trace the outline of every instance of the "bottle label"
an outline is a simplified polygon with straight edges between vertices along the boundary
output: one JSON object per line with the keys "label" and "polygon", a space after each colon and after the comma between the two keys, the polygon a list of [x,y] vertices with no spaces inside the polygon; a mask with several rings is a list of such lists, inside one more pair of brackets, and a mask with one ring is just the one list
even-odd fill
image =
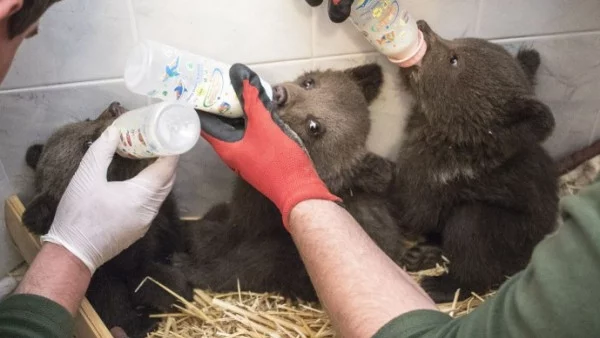
{"label": "bottle label", "polygon": [[226,90],[226,84],[230,83],[227,65],[206,59],[201,62],[197,62],[198,57],[185,53],[181,53],[171,50],[164,50],[165,54],[172,60],[169,64],[165,65],[165,71],[161,78],[161,87],[146,94],[149,96],[171,101],[180,100],[188,102],[196,108],[226,116],[236,117],[240,115],[241,107],[233,90]]}
{"label": "bottle label", "polygon": [[205,97],[203,106],[206,108],[209,108],[213,106],[221,96],[223,89],[223,72],[219,69],[214,69],[211,79],[210,85],[208,89],[206,97]]}
{"label": "bottle label", "polygon": [[412,19],[408,11],[401,8],[397,0],[359,0],[353,9],[354,13],[352,18],[355,25],[371,43],[386,55],[409,48],[414,44],[418,36],[416,25],[408,25]]}
{"label": "bottle label", "polygon": [[158,154],[155,146],[149,142],[147,142],[148,139],[143,131],[140,128],[136,129],[120,129],[120,141],[116,151],[120,156],[133,159],[153,158],[158,156]]}

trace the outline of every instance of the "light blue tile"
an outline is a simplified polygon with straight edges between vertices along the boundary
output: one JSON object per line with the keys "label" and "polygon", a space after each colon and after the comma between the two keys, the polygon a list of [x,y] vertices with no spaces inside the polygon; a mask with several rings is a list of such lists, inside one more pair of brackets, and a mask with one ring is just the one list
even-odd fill
{"label": "light blue tile", "polygon": [[17,88],[80,81],[122,77],[126,58],[133,45],[133,38],[131,20],[125,0],[69,0],[62,1],[51,7],[41,20],[39,34],[23,43],[10,72],[1,87],[6,88]]}
{"label": "light blue tile", "polygon": [[422,19],[427,21],[431,28],[443,37],[448,39],[469,36],[473,36],[476,32],[476,26],[480,0],[401,0],[400,3],[404,5],[416,19]]}
{"label": "light blue tile", "polygon": [[538,84],[536,90],[538,97],[552,108],[556,120],[556,128],[553,135],[546,144],[546,148],[556,157],[560,157],[587,145],[592,141],[600,138],[600,123],[597,118],[600,111],[600,62],[597,56],[600,55],[600,33],[551,38],[535,39],[504,44],[512,51],[516,51],[521,45],[532,47],[538,50],[542,57],[542,63],[538,75]]}
{"label": "light blue tile", "polygon": [[179,0],[175,1],[155,0],[132,0],[140,38],[150,38],[205,56],[229,63],[237,62],[252,63],[307,58],[311,57],[311,9],[304,1],[260,0],[251,1],[245,0],[212,1],[204,0]]}
{"label": "light blue tile", "polygon": [[600,1],[596,0],[515,0],[482,0],[479,34],[483,37],[488,38],[524,36],[591,30],[600,30]]}

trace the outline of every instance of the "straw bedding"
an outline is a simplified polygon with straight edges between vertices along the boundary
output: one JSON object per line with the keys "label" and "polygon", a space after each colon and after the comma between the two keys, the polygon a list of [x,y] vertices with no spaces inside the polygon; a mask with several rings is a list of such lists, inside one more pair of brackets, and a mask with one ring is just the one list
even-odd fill
{"label": "straw bedding", "polygon": [[[291,300],[271,293],[260,293],[244,292],[239,290],[235,292],[218,294],[196,289],[193,301],[189,302],[173,293],[178,300],[172,313],[154,315],[153,317],[163,319],[157,330],[147,336],[150,337],[258,337],[318,337],[322,338],[337,337],[326,314],[319,304]],[[480,296],[474,294],[464,301],[438,305],[439,309],[453,317],[458,317],[468,313],[480,305],[494,293]],[[435,268],[410,274],[417,282],[424,276],[436,276],[446,273],[446,267],[441,266]],[[159,283],[149,278],[147,282]]]}
{"label": "straw bedding", "polygon": [[[174,294],[178,301],[173,307],[173,313],[155,315],[154,317],[163,319],[155,332],[150,333],[147,337],[175,337],[179,338],[198,337],[319,337],[325,338],[337,336],[336,335],[326,314],[319,304],[295,301],[273,294],[266,293],[262,294],[242,291],[222,294],[217,294],[202,290],[195,290],[194,300],[190,303]],[[600,172],[600,155],[587,161],[561,177],[559,187],[561,196],[565,196],[575,194],[594,180]],[[469,313],[494,295],[494,291],[486,295],[474,295],[463,301],[437,305],[440,310],[455,318]],[[439,266],[433,269],[410,274],[417,282],[424,276],[436,276],[446,273],[447,266]],[[145,282],[157,282],[150,279]]]}

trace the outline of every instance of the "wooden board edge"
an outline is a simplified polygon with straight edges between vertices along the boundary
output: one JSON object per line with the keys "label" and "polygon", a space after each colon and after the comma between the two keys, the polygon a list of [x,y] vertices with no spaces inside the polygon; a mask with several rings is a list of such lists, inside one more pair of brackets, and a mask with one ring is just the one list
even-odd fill
{"label": "wooden board edge", "polygon": [[[40,242],[38,237],[30,233],[24,226],[22,222],[22,216],[25,210],[25,207],[17,196],[10,196],[5,203],[5,215],[6,225],[11,236],[18,249],[27,262],[31,263],[35,257],[41,246]],[[79,338],[112,338],[111,334],[89,302],[85,297],[78,312],[75,322],[75,336]]]}
{"label": "wooden board edge", "polygon": [[28,264],[32,262],[41,246],[39,240],[24,227],[22,223],[22,216],[25,210],[25,208],[17,196],[11,196],[6,200],[4,212],[5,212],[5,220],[6,226],[16,246],[21,254]]}
{"label": "wooden board edge", "polygon": [[77,319],[75,325],[75,330],[77,338],[85,338],[89,337],[100,338],[113,338],[113,337],[109,330],[100,318],[95,310],[85,297],[80,307]]}

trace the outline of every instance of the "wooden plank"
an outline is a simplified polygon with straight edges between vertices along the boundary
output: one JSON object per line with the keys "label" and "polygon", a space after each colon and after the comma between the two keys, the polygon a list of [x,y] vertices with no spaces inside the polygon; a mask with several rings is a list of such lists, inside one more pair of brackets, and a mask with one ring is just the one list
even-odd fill
{"label": "wooden plank", "polygon": [[11,236],[21,254],[29,264],[32,262],[40,248],[40,243],[38,238],[32,234],[23,226],[21,217],[25,210],[24,206],[16,196],[12,196],[6,201],[5,208],[5,213],[6,225]]}
{"label": "wooden plank", "polygon": [[[6,201],[5,208],[5,215],[7,227],[17,247],[27,262],[31,263],[35,257],[41,246],[38,237],[30,233],[25,227],[22,222],[22,216],[25,210],[23,205],[17,196],[12,196]],[[75,321],[74,335],[78,338],[112,338],[111,334],[87,299],[84,298]]]}
{"label": "wooden plank", "polygon": [[75,336],[78,338],[113,338],[111,333],[102,321],[93,307],[85,297],[80,307],[78,315],[75,322]]}

